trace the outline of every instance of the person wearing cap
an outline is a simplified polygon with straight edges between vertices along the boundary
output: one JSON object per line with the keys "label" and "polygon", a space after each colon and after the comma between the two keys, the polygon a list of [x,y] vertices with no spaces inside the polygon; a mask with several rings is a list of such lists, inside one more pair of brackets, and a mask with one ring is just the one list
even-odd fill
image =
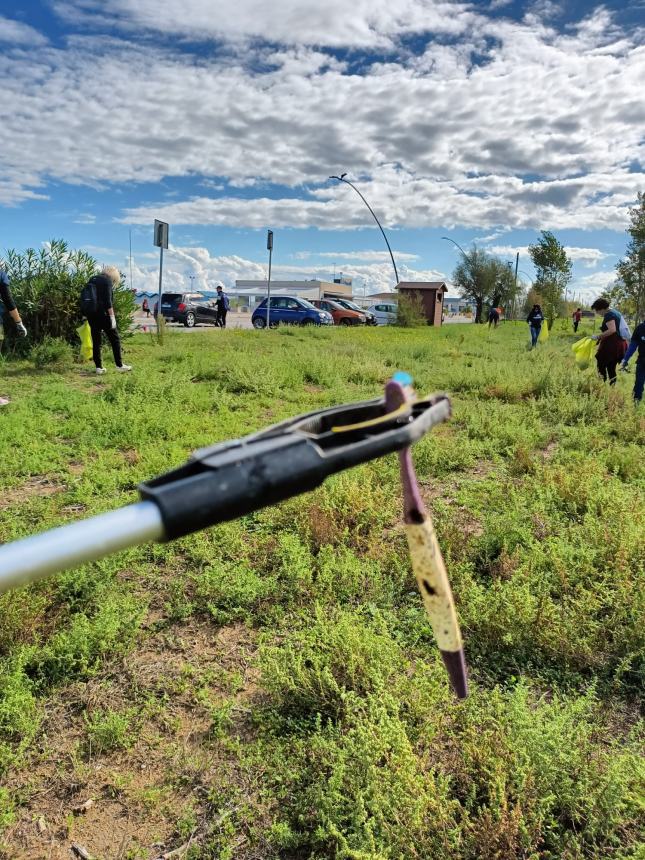
{"label": "person wearing cap", "polygon": [[[19,337],[26,337],[27,330],[22,321],[10,289],[10,280],[4,269],[0,268],[0,344],[3,338],[3,313],[5,310],[14,323]],[[0,407],[9,404],[8,398],[0,397]]]}
{"label": "person wearing cap", "polygon": [[106,265],[101,273],[92,277],[88,283],[96,288],[96,311],[86,315],[90,326],[93,349],[93,358],[97,374],[105,374],[106,370],[102,365],[101,346],[102,334],[105,334],[112,347],[114,360],[118,371],[127,372],[132,370],[131,366],[122,363],[121,346],[113,304],[113,290],[120,282],[120,274],[116,267]]}
{"label": "person wearing cap", "polygon": [[226,318],[230,305],[228,297],[224,292],[222,284],[216,287],[217,293],[216,304],[217,310],[216,325],[222,328],[226,328]]}

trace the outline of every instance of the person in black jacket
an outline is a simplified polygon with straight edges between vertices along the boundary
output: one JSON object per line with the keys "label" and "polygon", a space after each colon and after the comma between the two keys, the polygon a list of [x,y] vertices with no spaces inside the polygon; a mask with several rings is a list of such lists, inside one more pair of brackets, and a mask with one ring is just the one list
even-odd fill
{"label": "person in black jacket", "polygon": [[635,329],[629,346],[622,363],[622,369],[626,371],[629,360],[635,352],[638,352],[636,367],[636,373],[633,392],[634,400],[638,402],[642,400],[645,387],[645,321],[639,324]]}
{"label": "person in black jacket", "polygon": [[[27,331],[22,321],[10,289],[10,281],[4,269],[0,269],[0,346],[2,341],[3,328],[2,324],[3,318],[3,311],[8,312],[9,317],[13,320],[19,337],[26,337]],[[10,402],[7,398],[0,397],[0,406],[5,406]]]}
{"label": "person in black jacket", "polygon": [[93,346],[93,357],[97,374],[103,374],[107,371],[102,367],[101,344],[102,333],[105,333],[112,347],[114,359],[118,371],[123,372],[131,371],[131,366],[123,364],[121,354],[121,347],[113,305],[113,290],[120,282],[120,273],[114,266],[105,266],[101,273],[90,279],[89,283],[96,288],[96,299],[97,311],[86,314],[90,326]]}
{"label": "person in black jacket", "polygon": [[530,327],[531,343],[532,348],[536,346],[538,341],[544,319],[544,315],[539,304],[534,304],[532,309],[527,317],[527,321]]}

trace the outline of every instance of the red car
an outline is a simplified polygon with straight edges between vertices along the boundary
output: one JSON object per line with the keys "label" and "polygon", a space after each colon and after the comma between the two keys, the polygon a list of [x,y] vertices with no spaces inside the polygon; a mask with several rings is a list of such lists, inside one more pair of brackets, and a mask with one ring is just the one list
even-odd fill
{"label": "red car", "polygon": [[361,325],[366,324],[367,320],[366,315],[362,312],[351,310],[332,300],[328,299],[318,299],[316,300],[311,300],[312,304],[321,310],[329,312],[332,316],[335,325]]}

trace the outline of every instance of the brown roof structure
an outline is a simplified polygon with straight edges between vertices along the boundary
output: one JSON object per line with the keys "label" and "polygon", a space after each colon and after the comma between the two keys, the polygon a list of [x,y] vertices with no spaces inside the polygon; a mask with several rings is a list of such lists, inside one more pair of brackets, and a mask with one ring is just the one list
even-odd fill
{"label": "brown roof structure", "polygon": [[431,290],[437,290],[441,289],[445,292],[447,292],[447,287],[446,283],[441,281],[431,282],[417,281],[419,282],[400,282],[397,284],[396,289]]}

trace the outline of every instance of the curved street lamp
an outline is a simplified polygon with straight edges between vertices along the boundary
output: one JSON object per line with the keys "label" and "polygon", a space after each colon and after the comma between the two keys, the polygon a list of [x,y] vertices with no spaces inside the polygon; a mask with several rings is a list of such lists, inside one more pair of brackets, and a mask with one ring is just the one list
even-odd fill
{"label": "curved street lamp", "polygon": [[352,187],[361,198],[369,210],[377,224],[382,234],[389,252],[394,270],[396,282],[395,285],[399,284],[399,277],[392,251],[386,235],[375,213],[363,195],[355,185],[345,178],[347,174],[343,173],[339,176],[329,176],[329,179],[333,179],[337,181],[342,182]]}
{"label": "curved street lamp", "polygon": [[454,240],[448,237],[441,237],[443,241],[444,240],[452,242],[459,250],[466,259],[468,259],[468,255],[458,243]]}

